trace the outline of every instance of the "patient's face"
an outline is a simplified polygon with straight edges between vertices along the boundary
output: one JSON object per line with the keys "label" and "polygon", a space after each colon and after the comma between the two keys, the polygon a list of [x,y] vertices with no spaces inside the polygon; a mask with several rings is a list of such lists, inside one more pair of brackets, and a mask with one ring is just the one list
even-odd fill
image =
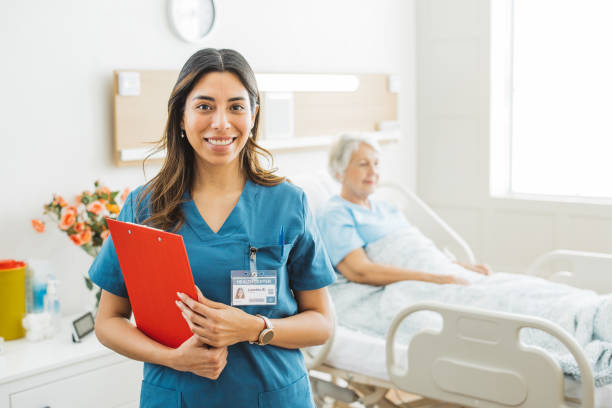
{"label": "patient's face", "polygon": [[379,160],[379,155],[374,149],[365,143],[361,143],[359,147],[353,154],[345,172],[342,185],[343,195],[346,195],[357,200],[362,200],[366,198],[375,191],[377,185],[379,180],[379,172],[378,168]]}

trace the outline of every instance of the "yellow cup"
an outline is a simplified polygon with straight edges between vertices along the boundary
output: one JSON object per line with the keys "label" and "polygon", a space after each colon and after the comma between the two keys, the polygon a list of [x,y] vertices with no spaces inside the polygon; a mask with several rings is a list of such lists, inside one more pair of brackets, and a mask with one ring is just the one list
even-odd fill
{"label": "yellow cup", "polygon": [[25,274],[26,262],[11,260],[0,260],[0,336],[7,340],[11,340],[24,337],[25,333],[24,329],[22,325],[22,320],[26,313],[25,288]]}

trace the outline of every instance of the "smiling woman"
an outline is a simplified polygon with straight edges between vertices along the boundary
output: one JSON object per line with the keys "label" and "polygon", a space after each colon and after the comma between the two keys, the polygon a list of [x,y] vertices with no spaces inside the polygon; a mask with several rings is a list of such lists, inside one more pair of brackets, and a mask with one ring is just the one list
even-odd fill
{"label": "smiling woman", "polygon": [[313,407],[309,384],[300,348],[324,343],[331,334],[331,312],[326,288],[335,278],[303,192],[260,164],[260,156],[271,155],[256,144],[259,113],[259,95],[253,72],[242,56],[233,50],[204,49],[195,53],[181,70],[168,104],[168,120],[160,148],[168,151],[160,172],[149,182],[129,195],[118,220],[139,223],[182,234],[198,294],[197,300],[177,293],[176,305],[164,305],[179,308],[193,336],[176,349],[170,349],[146,336],[130,323],[131,306],[112,240],[108,239],[90,270],[91,279],[103,289],[96,325],[96,333],[101,342],[115,351],[145,363],[140,407],[177,407],[177,400],[188,406],[226,407],[230,406]]}

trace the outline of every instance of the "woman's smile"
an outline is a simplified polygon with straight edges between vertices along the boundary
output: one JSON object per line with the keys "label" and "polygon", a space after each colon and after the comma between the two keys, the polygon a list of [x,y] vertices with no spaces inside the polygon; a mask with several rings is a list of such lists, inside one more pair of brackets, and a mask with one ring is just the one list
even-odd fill
{"label": "woman's smile", "polygon": [[230,151],[234,149],[235,141],[239,138],[235,137],[212,137],[210,138],[202,138],[206,142],[205,144],[213,153],[220,154],[226,154],[230,152]]}
{"label": "woman's smile", "polygon": [[214,145],[227,145],[231,143],[236,140],[235,136],[234,138],[205,138],[205,141]]}

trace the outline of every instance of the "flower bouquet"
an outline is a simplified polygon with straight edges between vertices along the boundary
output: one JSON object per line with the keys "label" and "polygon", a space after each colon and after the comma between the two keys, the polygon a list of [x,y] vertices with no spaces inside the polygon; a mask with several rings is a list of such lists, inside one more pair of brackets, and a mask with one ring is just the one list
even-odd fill
{"label": "flower bouquet", "polygon": [[[61,196],[54,194],[51,202],[43,206],[44,210],[43,214],[47,215],[52,221],[56,223],[59,229],[67,234],[70,240],[90,255],[95,258],[104,242],[110,234],[106,221],[106,217],[114,219],[118,216],[119,212],[129,193],[129,189],[125,189],[119,198],[119,191],[113,191],[96,181],[94,185],[94,192],[86,191],[75,197],[75,203],[69,204]],[[45,229],[45,222],[34,218],[31,222],[34,229],[41,234]],[[86,274],[84,278],[86,286],[90,291],[94,290],[93,283]],[[96,290],[96,309],[101,295],[101,289]]]}

